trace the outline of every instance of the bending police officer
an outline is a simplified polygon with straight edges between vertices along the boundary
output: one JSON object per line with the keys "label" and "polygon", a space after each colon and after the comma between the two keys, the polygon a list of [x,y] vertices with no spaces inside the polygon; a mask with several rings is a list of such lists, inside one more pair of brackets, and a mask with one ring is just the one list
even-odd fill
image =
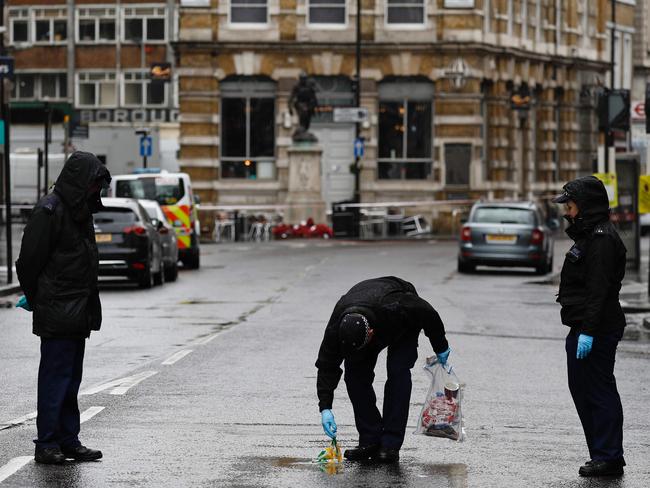
{"label": "bending police officer", "polygon": [[[316,363],[318,369],[317,388],[323,427],[327,436],[336,437],[336,425],[332,411],[333,395],[342,374],[340,364],[344,361],[346,387],[353,407],[356,427],[359,434],[359,446],[345,451],[345,457],[350,460],[362,460],[375,459],[381,462],[396,462],[405,436],[412,384],[410,371],[417,359],[418,336],[423,329],[442,365],[446,363],[450,351],[445,335],[444,326],[438,314],[429,303],[419,297],[413,285],[397,277],[384,277],[363,281],[354,286],[338,301],[327,325]],[[383,415],[379,412],[373,387],[374,371],[378,354],[387,347],[387,379],[384,391]]]}
{"label": "bending police officer", "polygon": [[592,175],[571,181],[564,186],[564,193],[555,198],[554,202],[566,204],[566,219],[570,224],[566,232],[575,243],[568,252],[562,269],[558,300],[561,305],[561,321],[571,329],[566,339],[566,346],[569,388],[585,434],[591,460],[579,469],[580,476],[622,475],[625,462],[623,456],[623,411],[614,375],[615,356],[618,343],[621,339],[626,322],[619,301],[619,294],[626,267],[626,249],[609,219],[609,199],[603,183]]}
{"label": "bending police officer", "polygon": [[101,306],[97,287],[98,267],[98,253],[95,241],[92,214],[102,209],[100,193],[102,187],[107,187],[111,179],[108,169],[91,153],[74,152],[67,160],[55,184],[54,190],[37,203],[25,228],[16,268],[21,287],[25,296],[18,305],[33,312],[33,333],[41,338],[41,357],[38,378],[37,436],[34,461],[47,464],[61,464],[69,457],[79,461],[95,460],[102,457],[102,452],[84,447],[79,440],[80,420],[77,397],[82,375],[85,340],[92,330],[99,330],[102,319]]}

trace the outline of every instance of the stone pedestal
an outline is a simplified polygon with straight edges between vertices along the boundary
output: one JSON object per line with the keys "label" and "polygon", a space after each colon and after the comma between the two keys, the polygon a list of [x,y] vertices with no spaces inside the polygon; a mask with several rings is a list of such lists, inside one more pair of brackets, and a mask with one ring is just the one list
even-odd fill
{"label": "stone pedestal", "polygon": [[294,145],[288,148],[289,170],[289,177],[287,203],[298,206],[289,209],[286,215],[286,222],[292,224],[298,223],[311,217],[315,223],[326,223],[325,203],[321,194],[321,166],[322,148],[316,144],[305,144],[303,145]]}

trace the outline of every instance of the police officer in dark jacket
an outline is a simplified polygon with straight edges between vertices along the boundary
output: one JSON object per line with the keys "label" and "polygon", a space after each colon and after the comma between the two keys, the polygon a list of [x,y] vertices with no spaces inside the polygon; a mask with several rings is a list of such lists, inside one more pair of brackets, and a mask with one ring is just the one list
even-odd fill
{"label": "police officer in dark jacket", "polygon": [[[323,427],[329,437],[336,437],[336,425],[332,411],[333,396],[342,372],[340,365],[344,361],[346,386],[354,410],[355,422],[359,435],[359,446],[345,451],[345,458],[352,460],[376,459],[381,462],[396,462],[403,442],[407,423],[411,390],[411,370],[417,358],[418,336],[423,329],[441,363],[445,364],[450,353],[443,324],[438,314],[430,304],[418,296],[413,285],[397,277],[383,277],[363,281],[351,288],[338,302],[327,325],[316,363],[318,369],[317,388]],[[373,388],[374,370],[379,352],[387,347],[387,379],[384,392],[383,416],[377,408],[375,392]]]}
{"label": "police officer in dark jacket", "polygon": [[98,253],[95,241],[92,214],[102,209],[100,193],[102,187],[107,187],[111,178],[108,170],[92,153],[74,152],[66,162],[56,182],[54,190],[37,203],[25,228],[19,257],[16,263],[17,274],[25,296],[22,306],[33,312],[33,333],[41,337],[41,359],[38,378],[38,410],[37,423],[38,437],[35,441],[35,462],[57,465],[69,457],[79,461],[95,460],[102,457],[102,452],[84,447],[79,441],[80,421],[77,396],[81,380],[85,342],[92,330],[99,330],[102,319],[101,306],[97,287],[98,267]]}
{"label": "police officer in dark jacket", "polygon": [[619,293],[626,268],[626,249],[609,219],[609,199],[603,183],[592,175],[574,180],[564,186],[564,193],[555,198],[555,202],[566,204],[567,210],[565,217],[570,224],[566,232],[575,243],[568,252],[562,270],[558,301],[561,305],[561,321],[571,328],[566,340],[569,386],[586,438],[591,460],[579,469],[580,476],[622,475],[624,463],[622,441],[623,411],[614,376],[615,353],[626,323],[619,301]]}

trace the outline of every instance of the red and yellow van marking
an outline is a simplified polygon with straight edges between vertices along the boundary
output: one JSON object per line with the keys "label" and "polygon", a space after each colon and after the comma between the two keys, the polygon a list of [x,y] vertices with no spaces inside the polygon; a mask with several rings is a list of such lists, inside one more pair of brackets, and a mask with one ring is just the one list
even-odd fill
{"label": "red and yellow van marking", "polygon": [[[191,239],[190,235],[192,228],[190,214],[190,207],[186,205],[166,205],[161,207],[165,214],[174,227],[177,235],[178,247],[180,249],[186,249],[190,247]],[[176,221],[180,221],[181,225],[177,226]]]}

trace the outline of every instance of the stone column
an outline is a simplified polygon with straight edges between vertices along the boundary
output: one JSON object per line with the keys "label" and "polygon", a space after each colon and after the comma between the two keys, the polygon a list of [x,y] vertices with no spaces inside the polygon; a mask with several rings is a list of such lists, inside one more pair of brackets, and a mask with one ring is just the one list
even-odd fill
{"label": "stone column", "polygon": [[322,147],[316,144],[294,145],[288,148],[289,179],[287,203],[298,206],[287,211],[287,223],[296,224],[311,217],[315,223],[326,223],[325,203],[322,198],[321,191],[321,167]]}

